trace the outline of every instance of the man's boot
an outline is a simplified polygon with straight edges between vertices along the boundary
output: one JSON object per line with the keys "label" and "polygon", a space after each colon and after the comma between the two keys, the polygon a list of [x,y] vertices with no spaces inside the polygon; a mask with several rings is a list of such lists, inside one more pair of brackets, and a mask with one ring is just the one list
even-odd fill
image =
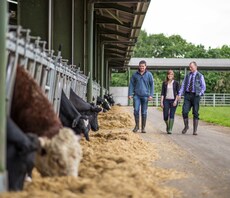
{"label": "man's boot", "polygon": [[185,134],[189,128],[188,124],[189,126],[188,122],[189,122],[188,118],[185,118],[184,120],[184,124],[185,126],[183,130],[182,129],[182,134]]}
{"label": "man's boot", "polygon": [[197,132],[198,123],[198,119],[193,119],[193,135],[198,135]]}
{"label": "man's boot", "polygon": [[169,120],[167,120],[166,122],[165,120],[166,126],[166,131],[168,134],[169,126]]}
{"label": "man's boot", "polygon": [[170,119],[169,122],[169,127],[168,134],[172,134],[172,130],[174,122],[174,119]]}
{"label": "man's boot", "polygon": [[147,117],[146,116],[142,116],[142,131],[140,132],[145,133],[146,133],[145,127],[146,125],[146,119]]}
{"label": "man's boot", "polygon": [[139,116],[135,115],[135,129],[134,127],[133,132],[137,132],[139,129]]}

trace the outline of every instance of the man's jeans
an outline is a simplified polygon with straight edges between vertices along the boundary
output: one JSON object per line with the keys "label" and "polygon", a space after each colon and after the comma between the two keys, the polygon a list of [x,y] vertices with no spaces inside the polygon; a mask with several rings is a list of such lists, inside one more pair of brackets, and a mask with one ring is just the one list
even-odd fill
{"label": "man's jeans", "polygon": [[140,106],[141,108],[141,113],[143,117],[143,115],[147,116],[148,101],[148,97],[143,97],[135,95],[133,98],[134,115],[135,116],[139,117]]}
{"label": "man's jeans", "polygon": [[183,118],[186,119],[188,118],[188,114],[192,106],[192,110],[193,118],[195,119],[199,119],[199,108],[200,98],[201,98],[200,96],[196,96],[195,93],[190,93],[186,92],[184,96],[184,100],[182,112]]}

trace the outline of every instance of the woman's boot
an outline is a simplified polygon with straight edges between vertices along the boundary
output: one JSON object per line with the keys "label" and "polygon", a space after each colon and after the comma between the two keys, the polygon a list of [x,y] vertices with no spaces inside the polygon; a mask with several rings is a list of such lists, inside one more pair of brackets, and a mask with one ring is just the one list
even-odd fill
{"label": "woman's boot", "polygon": [[174,119],[169,119],[169,127],[168,134],[172,134],[172,130],[174,122]]}
{"label": "woman's boot", "polygon": [[166,122],[165,120],[166,126],[166,131],[168,134],[169,126],[169,120],[167,120]]}

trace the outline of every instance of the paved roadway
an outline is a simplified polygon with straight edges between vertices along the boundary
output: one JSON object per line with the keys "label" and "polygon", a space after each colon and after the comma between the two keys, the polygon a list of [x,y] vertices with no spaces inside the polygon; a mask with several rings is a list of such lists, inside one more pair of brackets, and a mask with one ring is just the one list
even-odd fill
{"label": "paved roadway", "polygon": [[[137,133],[145,140],[151,142],[156,143],[160,158],[153,164],[160,167],[174,169],[185,173],[189,176],[183,179],[167,181],[166,184],[177,188],[182,191],[183,197],[190,198],[198,198],[202,197],[215,198],[230,198],[230,128],[213,125],[200,121],[198,129],[198,136],[192,136],[192,120],[190,120],[190,129],[185,135],[180,133],[183,128],[183,120],[180,116],[176,116],[172,135],[165,134],[165,124],[162,117],[162,112],[153,107],[148,108],[147,130],[146,134]],[[134,110],[130,107],[128,107],[131,113]]]}

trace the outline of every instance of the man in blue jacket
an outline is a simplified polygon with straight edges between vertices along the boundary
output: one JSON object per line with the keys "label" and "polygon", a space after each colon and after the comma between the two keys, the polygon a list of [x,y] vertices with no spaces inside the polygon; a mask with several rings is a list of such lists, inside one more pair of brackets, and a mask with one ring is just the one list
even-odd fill
{"label": "man in blue jacket", "polygon": [[141,131],[142,133],[146,133],[145,127],[146,125],[147,114],[148,102],[150,99],[151,101],[153,97],[154,87],[154,82],[153,78],[152,73],[146,70],[146,61],[143,60],[139,62],[139,66],[138,71],[135,72],[132,76],[130,80],[128,96],[129,99],[133,98],[134,115],[135,121],[135,127],[132,132],[137,132],[139,129],[139,114],[140,108],[141,106],[141,110],[142,122]]}

